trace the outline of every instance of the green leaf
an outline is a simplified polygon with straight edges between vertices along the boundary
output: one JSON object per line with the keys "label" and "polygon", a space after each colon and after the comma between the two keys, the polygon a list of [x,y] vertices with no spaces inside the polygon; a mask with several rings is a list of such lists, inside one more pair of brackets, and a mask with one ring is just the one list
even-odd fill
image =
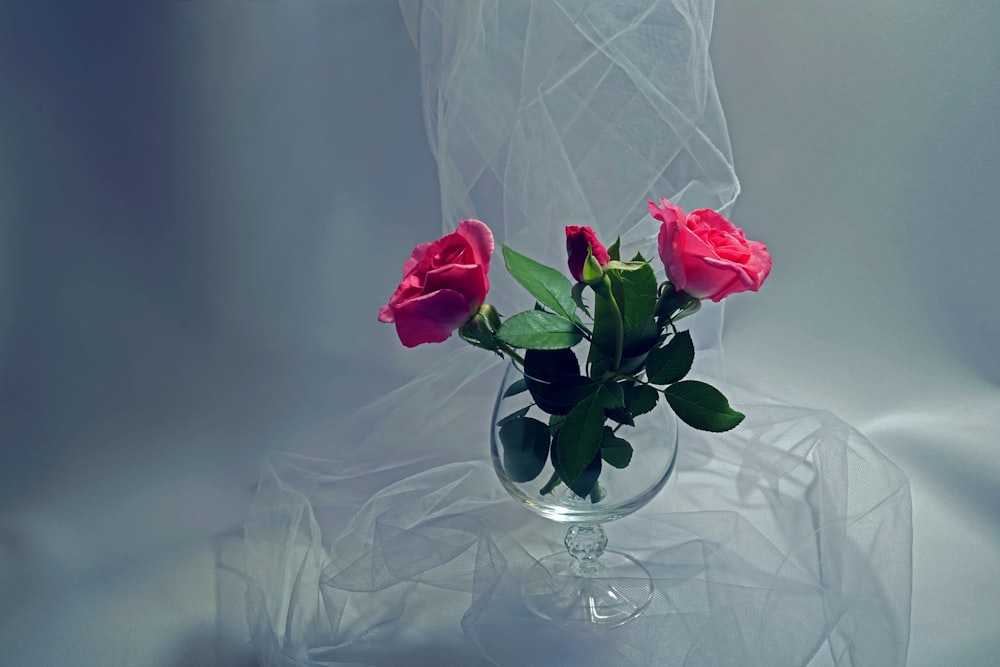
{"label": "green leaf", "polygon": [[572,296],[572,283],[560,272],[518,253],[504,244],[502,251],[507,269],[513,278],[527,290],[538,301],[569,320],[576,320],[575,309],[576,305]]}
{"label": "green leaf", "polygon": [[696,429],[713,432],[727,431],[738,425],[744,418],[743,414],[732,409],[724,395],[712,386],[699,381],[684,380],[672,385],[665,390],[664,394],[671,407],[681,420]]}
{"label": "green leaf", "polygon": [[605,413],[606,417],[620,424],[631,426],[635,426],[633,415],[627,408],[613,408],[611,409],[605,409]]}
{"label": "green leaf", "polygon": [[656,307],[658,287],[656,277],[650,264],[642,263],[634,270],[620,272],[622,287],[623,298],[619,305],[622,311],[627,347],[634,334],[647,328],[647,322],[652,322]]}
{"label": "green leaf", "polygon": [[596,456],[601,443],[603,426],[605,421],[604,404],[607,399],[604,395],[605,391],[602,387],[570,410],[559,431],[559,435],[557,439],[558,457],[563,473],[563,478],[570,486]]}
{"label": "green leaf", "polygon": [[503,448],[504,469],[511,480],[518,483],[532,480],[539,475],[544,466],[549,454],[550,442],[549,430],[547,425],[535,419],[523,417],[510,420],[501,427],[499,435]]}
{"label": "green leaf", "polygon": [[551,414],[549,418],[549,423],[550,433],[554,434],[558,431],[562,424],[565,420],[566,416],[565,414]]}
{"label": "green leaf", "polygon": [[646,360],[646,356],[656,344],[659,332],[654,316],[656,307],[658,286],[652,267],[644,262],[637,265],[634,270],[617,272],[620,285],[616,293],[622,313],[624,334],[622,359],[619,370],[626,373],[634,373],[639,371]]}
{"label": "green leaf", "polygon": [[578,376],[564,376],[548,384],[534,382],[530,383],[532,394],[539,408],[550,414],[567,414],[574,407],[593,393],[597,385],[592,379],[577,375]]}
{"label": "green leaf", "polygon": [[604,355],[596,345],[591,345],[590,354],[588,358],[590,365],[590,376],[596,379],[600,378],[611,369],[611,360],[608,356]]}
{"label": "green leaf", "polygon": [[531,349],[559,349],[572,347],[581,340],[582,334],[574,323],[559,315],[537,310],[532,310],[516,314],[507,319],[497,332],[497,337],[512,346]]}
{"label": "green leaf", "polygon": [[533,398],[540,409],[552,415],[565,415],[578,403],[595,391],[596,383],[591,379],[581,376],[578,359],[573,351],[568,349],[558,350],[528,350],[525,355],[525,382]]}
{"label": "green leaf", "polygon": [[681,380],[689,371],[693,363],[695,353],[692,339],[689,331],[685,330],[674,335],[665,346],[653,349],[648,356],[646,362],[647,379],[654,384],[670,384]]}
{"label": "green leaf", "polygon": [[612,245],[607,248],[608,255],[611,261],[620,261],[620,253],[621,239],[619,236]]}
{"label": "green leaf", "polygon": [[524,367],[525,381],[532,396],[539,408],[550,414],[565,414],[570,409],[547,399],[547,393],[553,383],[564,377],[580,377],[580,366],[576,355],[571,349],[543,350],[530,350],[526,350]]}
{"label": "green leaf", "polygon": [[595,488],[602,469],[602,461],[601,457],[595,455],[589,464],[573,482],[567,484],[578,497],[585,498],[590,495]]}
{"label": "green leaf", "polygon": [[654,318],[650,317],[643,322],[638,323],[636,327],[627,332],[625,343],[623,347],[623,356],[634,357],[641,357],[644,359],[646,354],[659,342],[660,336],[660,331]]}
{"label": "green leaf", "polygon": [[622,383],[605,383],[603,386],[603,407],[608,409],[621,408],[625,408],[624,395],[624,387]]}
{"label": "green leaf", "polygon": [[551,452],[551,460],[556,473],[578,497],[587,497],[595,487],[602,468],[602,459],[596,452],[579,473],[570,479],[560,458],[561,454],[560,436],[556,436],[553,440]]}
{"label": "green leaf", "polygon": [[576,354],[571,350],[566,348],[553,350],[539,350],[531,349],[527,350],[524,356],[524,372],[530,389],[532,384],[531,380],[549,383],[561,377],[569,375],[580,375],[580,366]]}
{"label": "green leaf", "polygon": [[529,405],[516,411],[507,416],[502,418],[497,421],[497,426],[501,427],[512,420],[521,418],[525,416],[532,406]]}
{"label": "green leaf", "polygon": [[647,385],[635,385],[625,388],[625,405],[633,417],[648,413],[653,410],[659,398],[660,394],[657,390]]}
{"label": "green leaf", "polygon": [[659,334],[657,330],[655,320],[650,319],[647,323],[647,327],[637,332],[633,332],[631,341],[628,341],[623,350],[622,360],[618,369],[620,373],[632,375],[638,374],[644,367],[649,353],[659,342]]}
{"label": "green leaf", "polygon": [[616,436],[610,427],[606,426],[604,428],[600,451],[601,458],[606,462],[616,468],[622,469],[628,466],[632,458],[633,450],[629,442]]}
{"label": "green leaf", "polygon": [[625,262],[614,260],[607,262],[604,268],[607,270],[630,271],[634,271],[642,269],[645,266],[650,266],[645,262],[637,262],[633,261]]}
{"label": "green leaf", "polygon": [[526,391],[528,387],[524,379],[522,378],[512,383],[503,394],[504,398],[510,397]]}

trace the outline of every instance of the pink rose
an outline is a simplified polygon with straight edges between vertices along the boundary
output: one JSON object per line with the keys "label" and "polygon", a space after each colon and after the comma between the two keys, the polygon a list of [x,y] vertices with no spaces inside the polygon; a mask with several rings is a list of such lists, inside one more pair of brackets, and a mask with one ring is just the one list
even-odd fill
{"label": "pink rose", "polygon": [[610,258],[606,248],[600,243],[592,229],[587,226],[566,226],[566,244],[568,256],[568,265],[571,275],[579,282],[583,282],[583,269],[588,253],[588,247],[595,260],[603,267],[609,262]]}
{"label": "pink rose", "polygon": [[771,270],[771,258],[764,243],[747,240],[742,229],[736,227],[724,217],[709,209],[696,210],[686,216],[681,208],[662,198],[660,207],[649,201],[649,214],[662,222],[658,239],[659,255],[665,266],[668,278],[679,289],[698,299],[708,298],[717,303],[728,295],[744,291],[758,291]]}
{"label": "pink rose", "polygon": [[409,348],[423,343],[442,342],[472,317],[484,302],[489,287],[488,270],[494,247],[493,235],[488,226],[477,220],[465,220],[460,222],[455,232],[433,242],[418,245],[404,264],[402,281],[386,305],[381,308],[378,318],[381,322],[394,323],[401,342]]}

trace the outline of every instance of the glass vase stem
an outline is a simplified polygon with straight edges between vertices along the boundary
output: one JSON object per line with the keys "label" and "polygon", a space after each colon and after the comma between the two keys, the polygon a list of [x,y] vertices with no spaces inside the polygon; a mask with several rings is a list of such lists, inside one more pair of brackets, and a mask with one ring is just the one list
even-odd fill
{"label": "glass vase stem", "polygon": [[580,576],[596,576],[602,568],[599,558],[604,554],[608,541],[607,535],[600,524],[575,524],[569,528],[565,537],[564,543],[568,552],[573,559],[571,569],[574,574]]}

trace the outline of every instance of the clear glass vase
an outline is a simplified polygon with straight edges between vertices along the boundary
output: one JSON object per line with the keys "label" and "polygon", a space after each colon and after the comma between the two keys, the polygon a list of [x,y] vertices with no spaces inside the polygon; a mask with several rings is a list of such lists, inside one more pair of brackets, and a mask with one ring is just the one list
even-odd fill
{"label": "clear glass vase", "polygon": [[635,417],[635,426],[616,426],[616,433],[632,444],[632,460],[623,469],[604,464],[593,493],[581,498],[564,484],[559,483],[550,456],[536,476],[526,482],[521,458],[505,450],[500,431],[505,419],[512,415],[531,417],[546,424],[550,417],[536,405],[530,392],[516,390],[524,377],[520,368],[511,362],[506,370],[498,392],[492,419],[491,450],[495,470],[502,484],[513,498],[535,513],[557,522],[570,524],[564,540],[566,550],[542,558],[522,586],[522,596],[526,605],[536,614],[548,619],[602,626],[620,625],[637,617],[650,603],[653,593],[653,581],[645,567],[628,554],[606,548],[608,540],[601,524],[624,517],[650,502],[664,486],[672,473],[676,459],[678,432],[676,418],[666,402],[661,400],[651,412]]}

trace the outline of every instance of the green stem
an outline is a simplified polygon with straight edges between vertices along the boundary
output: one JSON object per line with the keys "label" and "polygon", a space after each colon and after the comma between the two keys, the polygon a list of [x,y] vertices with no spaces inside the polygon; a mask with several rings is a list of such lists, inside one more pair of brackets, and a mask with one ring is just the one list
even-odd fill
{"label": "green stem", "polygon": [[593,338],[592,332],[584,325],[580,322],[573,322],[573,323],[581,334],[588,342],[592,342]]}
{"label": "green stem", "polygon": [[665,388],[662,389],[655,385],[635,375],[624,374],[615,372],[610,379],[617,381],[618,380],[627,380],[634,381],[635,383],[649,387],[660,393],[665,395]]}
{"label": "green stem", "polygon": [[553,472],[548,482],[544,485],[540,491],[540,495],[546,495],[554,490],[561,482],[561,480],[557,472]]}
{"label": "green stem", "polygon": [[499,349],[519,364],[523,369],[525,361],[523,357],[512,347],[508,344],[502,341],[499,341]]}
{"label": "green stem", "polygon": [[501,324],[499,313],[489,305],[484,304],[475,315],[459,328],[458,333],[466,341],[474,346],[494,352],[501,356],[505,353],[523,367],[524,359],[514,348],[496,336]]}
{"label": "green stem", "polygon": [[595,292],[607,301],[611,307],[613,317],[615,326],[615,349],[610,370],[615,371],[619,368],[623,351],[624,333],[624,329],[621,311],[613,295],[609,276],[605,273],[601,281],[591,285]]}

